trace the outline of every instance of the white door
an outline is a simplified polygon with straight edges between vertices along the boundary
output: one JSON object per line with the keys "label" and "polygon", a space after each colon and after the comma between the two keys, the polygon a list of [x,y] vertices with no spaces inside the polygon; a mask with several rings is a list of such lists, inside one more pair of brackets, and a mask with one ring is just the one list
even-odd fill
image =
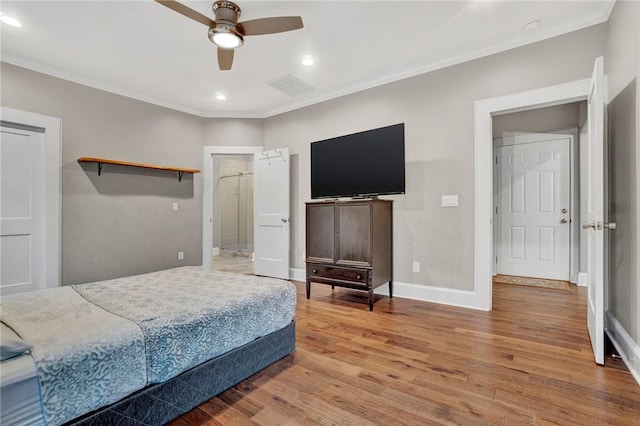
{"label": "white door", "polygon": [[604,364],[604,240],[603,236],[605,224],[603,223],[604,215],[604,129],[603,57],[598,57],[595,62],[588,99],[588,147],[586,167],[587,184],[587,216],[582,224],[587,231],[587,280],[588,284],[587,299],[587,323],[595,360],[599,364]]}
{"label": "white door", "polygon": [[0,291],[0,295],[6,295],[46,288],[45,261],[45,171],[44,138],[42,133],[0,127]]}
{"label": "white door", "polygon": [[288,147],[275,150],[254,154],[254,210],[255,218],[254,253],[255,261],[254,266],[255,274],[285,279],[289,279],[290,233],[290,163]]}
{"label": "white door", "polygon": [[501,274],[562,280],[569,280],[570,238],[570,148],[573,136],[550,134],[528,134],[505,139],[502,146],[498,147],[498,192],[497,196],[498,240],[498,259],[497,272]]}

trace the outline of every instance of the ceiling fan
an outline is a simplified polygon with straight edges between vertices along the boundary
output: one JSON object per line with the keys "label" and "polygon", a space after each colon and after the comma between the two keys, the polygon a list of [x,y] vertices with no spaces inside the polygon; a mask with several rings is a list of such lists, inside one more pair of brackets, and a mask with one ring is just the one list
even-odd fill
{"label": "ceiling fan", "polygon": [[212,7],[215,16],[214,20],[174,0],[154,0],[157,2],[180,14],[205,25],[209,27],[208,35],[210,40],[218,47],[217,52],[218,62],[220,70],[230,70],[233,62],[235,48],[239,47],[243,44],[245,36],[264,35],[295,30],[303,28],[302,18],[298,16],[272,17],[251,20],[242,22],[237,22],[242,10],[232,1],[219,0],[214,3]]}

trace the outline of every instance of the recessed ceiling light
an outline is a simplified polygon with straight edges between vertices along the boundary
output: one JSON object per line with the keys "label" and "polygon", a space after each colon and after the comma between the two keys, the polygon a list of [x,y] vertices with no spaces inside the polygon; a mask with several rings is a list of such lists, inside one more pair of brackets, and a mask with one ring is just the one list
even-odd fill
{"label": "recessed ceiling light", "polygon": [[540,21],[539,20],[535,20],[530,22],[525,25],[524,29],[528,31],[533,31],[537,30],[540,25]]}
{"label": "recessed ceiling light", "polygon": [[0,21],[14,27],[22,27],[22,24],[16,19],[10,16],[6,15],[0,15]]}
{"label": "recessed ceiling light", "polygon": [[306,66],[310,66],[314,64],[314,62],[313,58],[309,55],[305,55],[302,60],[302,64]]}
{"label": "recessed ceiling light", "polygon": [[225,95],[221,93],[217,93],[216,95],[216,99],[219,100],[225,100],[227,99]]}

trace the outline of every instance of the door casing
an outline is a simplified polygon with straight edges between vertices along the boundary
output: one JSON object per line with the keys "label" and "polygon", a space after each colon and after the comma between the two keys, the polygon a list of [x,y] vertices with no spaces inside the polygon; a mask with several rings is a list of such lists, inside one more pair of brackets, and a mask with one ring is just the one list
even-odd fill
{"label": "door casing", "polygon": [[589,93],[590,78],[505,96],[476,101],[474,105],[475,141],[475,208],[474,275],[473,308],[488,311],[492,309],[492,275],[495,256],[493,248],[493,213],[494,209],[493,196],[494,151],[493,147],[492,120],[493,116],[586,100]]}

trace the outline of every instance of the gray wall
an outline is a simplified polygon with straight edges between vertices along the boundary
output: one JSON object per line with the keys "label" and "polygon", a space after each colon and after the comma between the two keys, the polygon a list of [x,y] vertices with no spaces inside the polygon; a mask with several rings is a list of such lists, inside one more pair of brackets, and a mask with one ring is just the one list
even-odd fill
{"label": "gray wall", "polygon": [[211,118],[210,118],[205,120],[204,125],[204,145],[229,146],[263,146],[264,140],[264,120],[260,119]]}
{"label": "gray wall", "polygon": [[[304,204],[310,197],[309,152],[311,142],[363,130],[401,122],[405,122],[406,140],[406,195],[383,197],[394,199],[394,265],[396,281],[467,290],[473,290],[474,208],[474,101],[519,92],[590,77],[595,57],[604,54],[605,25],[599,25],[538,43],[436,71],[269,118],[265,120],[265,149],[288,147],[296,160],[292,162],[292,176],[296,184],[292,191],[292,265],[297,268],[304,268]],[[445,194],[459,194],[459,208],[440,208],[440,197]],[[411,273],[411,264],[413,260],[421,262],[421,273]]]}
{"label": "gray wall", "polygon": [[[187,175],[178,183],[176,173],[104,165],[102,176],[98,177],[96,164],[81,166],[76,160],[82,156],[106,157],[121,160],[201,169],[204,134],[204,119],[116,95],[2,63],[2,106],[62,118],[62,221],[62,279],[64,284],[79,283],[141,273],[176,266],[201,264],[201,174]],[[185,251],[185,261],[177,262],[177,250]],[[171,212],[171,202],[179,202],[179,212]]]}
{"label": "gray wall", "polygon": [[[495,116],[492,123],[493,133],[493,137],[507,137],[522,133],[545,133],[579,127],[583,123],[580,123],[580,108],[581,101],[572,103],[537,109]],[[586,105],[586,101],[581,102]]]}
{"label": "gray wall", "polygon": [[640,88],[637,81],[640,74],[640,7],[638,2],[618,1],[607,25],[607,38],[605,62],[605,71],[608,76],[608,141],[609,191],[610,203],[609,220],[617,223],[619,229],[609,233],[609,310],[636,343],[640,345],[640,282],[638,274],[638,265],[640,261],[640,240],[638,236],[638,227],[640,216],[639,174],[640,166],[640,135],[638,129],[640,121]]}

